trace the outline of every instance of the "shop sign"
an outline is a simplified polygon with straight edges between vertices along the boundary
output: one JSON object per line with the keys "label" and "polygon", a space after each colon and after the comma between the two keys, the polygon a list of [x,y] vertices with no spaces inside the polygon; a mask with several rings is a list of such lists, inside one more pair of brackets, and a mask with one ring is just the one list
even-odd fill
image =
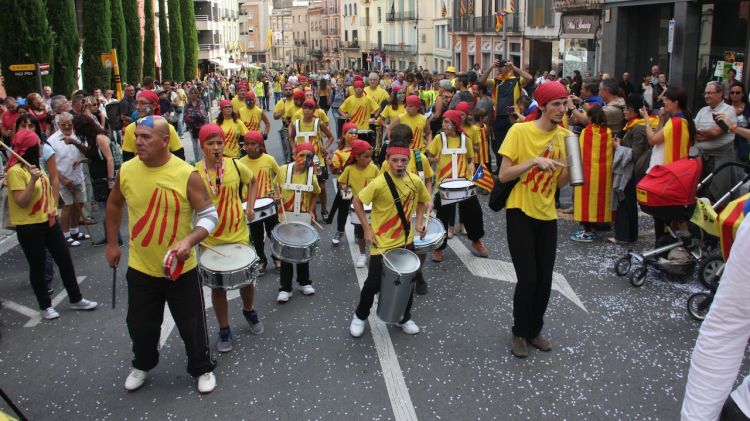
{"label": "shop sign", "polygon": [[562,33],[566,35],[586,35],[593,36],[598,29],[600,16],[596,15],[567,15],[562,17]]}
{"label": "shop sign", "polygon": [[482,41],[481,44],[481,48],[482,52],[491,52],[492,50],[492,41]]}

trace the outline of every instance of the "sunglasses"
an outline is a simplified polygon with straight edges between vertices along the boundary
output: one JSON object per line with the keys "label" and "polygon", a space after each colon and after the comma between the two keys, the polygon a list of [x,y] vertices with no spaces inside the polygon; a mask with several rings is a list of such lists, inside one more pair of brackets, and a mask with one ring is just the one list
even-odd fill
{"label": "sunglasses", "polygon": [[730,94],[740,94],[741,96],[742,92],[740,91],[731,91]]}

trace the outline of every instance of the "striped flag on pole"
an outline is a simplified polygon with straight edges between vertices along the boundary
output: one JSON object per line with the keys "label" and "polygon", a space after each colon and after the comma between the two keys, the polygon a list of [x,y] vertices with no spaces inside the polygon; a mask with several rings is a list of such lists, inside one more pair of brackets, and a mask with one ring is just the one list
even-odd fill
{"label": "striped flag on pole", "polygon": [[718,220],[720,227],[721,250],[725,261],[727,260],[737,231],[745,217],[747,210],[750,210],[747,205],[750,201],[750,192],[729,203],[719,215]]}
{"label": "striped flag on pole", "polygon": [[472,179],[473,183],[477,186],[487,191],[491,191],[494,186],[494,180],[491,173],[485,164],[480,164],[477,169]]}

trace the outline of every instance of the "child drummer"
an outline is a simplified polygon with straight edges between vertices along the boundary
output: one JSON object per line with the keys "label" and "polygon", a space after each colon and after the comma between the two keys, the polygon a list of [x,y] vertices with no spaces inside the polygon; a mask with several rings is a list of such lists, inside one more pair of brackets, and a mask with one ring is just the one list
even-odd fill
{"label": "child drummer", "polygon": [[[417,175],[411,174],[406,169],[412,151],[405,145],[391,142],[387,150],[386,155],[390,169],[370,182],[353,200],[354,207],[360,221],[367,221],[363,203],[372,203],[371,224],[363,224],[364,238],[371,246],[371,255],[367,277],[364,283],[359,302],[350,326],[350,334],[355,337],[362,337],[375,295],[380,291],[383,269],[383,260],[382,253],[395,248],[404,247],[413,249],[414,230],[424,235],[424,216],[425,206],[430,200],[430,196],[424,184]],[[411,318],[410,312],[413,299],[413,290],[399,326],[405,333],[413,335],[419,333],[419,327]],[[408,218],[416,212],[417,218],[416,227],[411,227],[410,220],[403,220],[401,214]],[[387,179],[392,180],[398,200],[393,195]],[[394,202],[401,204],[403,213],[398,211],[398,206],[394,206]]]}
{"label": "child drummer", "polygon": [[[468,180],[474,172],[474,166],[472,162],[474,155],[472,141],[463,133],[462,124],[462,114],[454,109],[444,112],[442,125],[443,131],[434,137],[427,150],[431,164],[436,163],[437,185],[448,179],[462,178]],[[481,241],[484,234],[482,209],[477,197],[472,195],[471,197],[458,203],[460,210],[464,217],[468,237],[472,242],[472,247],[477,255],[481,257],[488,257],[489,253]],[[448,228],[454,224],[456,208],[455,204],[442,205],[439,192],[435,196],[435,207],[438,219]],[[447,247],[447,238],[440,247],[433,252],[432,258],[433,262],[443,262],[442,251]]]}
{"label": "child drummer", "polygon": [[[255,176],[256,194],[255,199],[264,198],[272,198],[275,192],[274,179],[279,172],[279,167],[273,156],[267,154],[262,134],[258,131],[249,131],[244,137],[244,143],[243,147],[246,155],[238,161],[247,166]],[[272,216],[249,224],[250,237],[260,261],[259,266],[259,275],[264,275],[267,267],[267,258],[265,254],[264,232],[270,238],[272,231],[279,221],[277,217]],[[276,271],[280,272],[280,262],[274,258]],[[246,194],[247,190],[245,190],[242,197]]]}
{"label": "child drummer", "polygon": [[[352,143],[351,155],[349,159],[350,163],[346,167],[341,175],[338,179],[339,189],[343,193],[351,192],[354,197],[367,186],[367,184],[379,175],[379,170],[372,161],[372,150],[369,143],[359,139],[355,139]],[[366,263],[365,243],[364,239],[363,220],[360,220],[360,224],[354,224],[354,234],[358,244],[360,253],[355,266],[358,268],[364,268]],[[339,235],[342,231],[338,231],[335,235]],[[338,228],[343,229],[340,225]]]}
{"label": "child drummer", "polygon": [[[244,218],[238,217],[243,212],[240,194],[240,185],[247,185],[250,192],[245,213],[248,219],[254,219],[253,209],[256,187],[252,171],[242,164],[223,156],[224,146],[224,133],[219,125],[207,124],[199,131],[199,140],[205,158],[194,165],[204,183],[214,206],[218,211],[218,224],[215,230],[202,242],[210,247],[221,244],[240,244],[249,245],[249,233]],[[218,352],[228,352],[232,350],[232,337],[229,325],[227,296],[225,288],[212,288],[211,297],[214,310],[220,330],[217,345]],[[254,308],[255,281],[239,289],[243,307],[242,312],[249,325],[252,334],[263,334],[264,326]]]}
{"label": "child drummer", "polygon": [[[314,145],[306,142],[296,145],[294,152],[294,162],[281,166],[274,180],[277,204],[280,208],[279,220],[294,220],[308,222],[315,221],[315,207],[321,190],[314,173],[313,158],[315,151]],[[291,263],[281,261],[281,268],[279,293],[277,297],[277,303],[287,303],[292,295],[292,280],[294,268]],[[309,274],[309,262],[295,264],[299,289],[304,295],[311,295],[315,293]],[[308,187],[305,189],[290,189],[294,185]],[[291,178],[287,181],[288,174]]]}
{"label": "child drummer", "polygon": [[[354,123],[348,122],[343,124],[341,138],[336,150],[333,153],[330,160],[330,167],[331,173],[337,177],[342,174],[347,165],[349,165],[352,148],[352,142],[358,137],[357,128]],[[325,221],[329,225],[335,216],[337,219],[337,230],[332,239],[332,245],[338,246],[344,234],[345,224],[347,220],[352,198],[346,199],[341,197],[342,192],[338,190],[332,206],[331,211]],[[335,177],[333,182],[337,185]]]}

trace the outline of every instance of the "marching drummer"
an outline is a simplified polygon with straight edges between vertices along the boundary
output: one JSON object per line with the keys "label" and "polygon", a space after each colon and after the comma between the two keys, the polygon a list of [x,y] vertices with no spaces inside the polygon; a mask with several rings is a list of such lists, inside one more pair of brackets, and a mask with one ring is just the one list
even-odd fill
{"label": "marching drummer", "polygon": [[[383,272],[383,254],[389,250],[401,247],[413,249],[414,230],[424,235],[424,214],[425,206],[430,200],[430,195],[425,186],[418,176],[407,171],[407,165],[412,151],[407,147],[391,142],[387,150],[387,158],[390,169],[370,182],[353,200],[356,213],[360,221],[367,221],[363,203],[372,203],[371,224],[363,224],[364,238],[371,246],[368,273],[360,295],[360,299],[350,326],[350,332],[353,337],[361,337],[376,294],[380,291]],[[399,325],[406,334],[419,334],[419,327],[411,318],[411,309],[413,298],[413,289]],[[415,211],[417,215],[416,227],[412,227],[408,219]]]}
{"label": "marching drummer", "polygon": [[[338,180],[339,188],[342,192],[350,193],[354,196],[358,195],[367,185],[370,182],[379,175],[379,170],[372,161],[372,149],[369,143],[363,140],[355,139],[352,143],[352,151],[349,159],[354,165],[347,165]],[[356,268],[364,268],[367,260],[365,245],[363,225],[367,220],[359,220],[360,224],[354,224],[354,234],[359,247],[360,254],[356,262]],[[334,235],[340,238],[343,230],[336,232]]]}
{"label": "marching drummer", "polygon": [[[461,112],[454,110],[449,110],[444,113],[442,125],[443,131],[434,137],[427,150],[431,164],[437,163],[437,177],[436,184],[440,185],[444,180],[461,178],[468,179],[474,174],[474,166],[472,162],[474,155],[473,146],[470,139],[464,134],[461,123],[462,119]],[[472,242],[472,247],[478,256],[488,258],[489,254],[480,239],[484,236],[483,217],[481,206],[476,195],[461,201],[457,204],[464,217],[468,237]],[[435,194],[435,207],[437,211],[437,216],[446,227],[452,227],[455,222],[456,207],[454,203],[442,205],[439,192]],[[433,252],[432,261],[437,262],[443,262],[442,251],[447,247],[447,237],[442,246]]]}
{"label": "marching drummer", "polygon": [[431,130],[427,118],[421,113],[422,105],[421,99],[416,95],[411,95],[406,98],[406,112],[401,114],[393,119],[389,128],[389,132],[399,124],[404,124],[410,127],[412,134],[412,139],[410,147],[412,149],[423,151],[427,142],[432,136]]}
{"label": "marching drummer", "polygon": [[[341,175],[348,164],[349,166],[353,140],[357,139],[357,128],[352,122],[343,123],[342,134],[336,150],[330,156],[329,164],[331,173],[337,176]],[[337,188],[337,193],[331,208],[331,211],[325,221],[328,224],[332,223],[334,217],[337,217],[337,230],[332,239],[332,244],[335,246],[339,245],[343,234],[351,203],[351,196],[347,194],[348,199],[342,198],[342,192]],[[334,184],[338,186],[335,177]]]}
{"label": "marching drummer", "polygon": [[[215,231],[202,242],[209,247],[221,244],[240,244],[249,245],[249,234],[246,221],[240,216],[243,212],[241,194],[242,186],[248,186],[247,207],[245,214],[248,220],[255,218],[253,208],[257,190],[252,171],[244,165],[231,158],[223,157],[224,143],[224,133],[219,125],[207,124],[200,129],[199,138],[205,159],[198,162],[195,166],[207,190],[210,198],[218,213],[218,223]],[[225,288],[212,288],[211,297],[214,311],[219,327],[217,350],[222,353],[231,351],[233,341],[229,324],[227,294]],[[243,307],[242,312],[250,327],[250,332],[257,335],[262,334],[264,330],[263,324],[259,319],[257,312],[254,308],[255,282],[251,282],[239,289]],[[205,251],[202,246],[200,251]]]}
{"label": "marching drummer", "polygon": [[[425,184],[427,191],[431,193],[433,185],[432,180],[434,173],[427,156],[422,152],[413,148],[406,170],[412,174],[417,175]],[[391,139],[395,146],[401,146],[408,147],[412,141],[413,137],[410,127],[404,124],[400,124],[392,128],[391,133]],[[420,268],[415,277],[415,293],[422,295],[428,293],[428,285],[424,278],[422,269],[426,258],[426,254],[422,253],[417,254],[420,260]],[[431,200],[426,203],[425,215],[429,215],[433,207],[433,202]],[[382,166],[380,172],[384,173],[390,169],[390,166],[386,160]]]}
{"label": "marching drummer", "polygon": [[[244,137],[244,143],[243,147],[246,155],[239,161],[249,168],[255,176],[256,199],[272,198],[275,192],[274,179],[279,172],[279,167],[274,157],[266,152],[263,135],[257,131],[250,131]],[[273,229],[279,222],[277,217],[269,217],[249,224],[250,237],[260,261],[259,266],[259,275],[265,275],[268,261],[265,252],[264,232],[270,238]],[[280,272],[280,262],[273,257],[276,272]]]}
{"label": "marching drummer", "polygon": [[[275,197],[280,206],[280,220],[296,220],[311,221],[316,219],[315,212],[315,206],[318,200],[320,189],[317,178],[314,176],[313,159],[315,152],[314,146],[309,143],[301,143],[294,149],[294,162],[280,167],[274,182],[277,192]],[[292,278],[295,267],[300,291],[305,295],[311,295],[315,293],[309,274],[309,262],[294,264],[282,261],[281,266],[279,293],[277,297],[277,303],[287,303],[292,295]]]}
{"label": "marching drummer", "polygon": [[[347,97],[339,108],[339,114],[357,125],[358,130],[365,131],[370,131],[370,117],[378,118],[381,110],[379,105],[370,97],[364,94],[365,83],[361,80],[356,80],[353,85],[354,94]],[[375,140],[371,133],[366,140],[373,145]]]}

